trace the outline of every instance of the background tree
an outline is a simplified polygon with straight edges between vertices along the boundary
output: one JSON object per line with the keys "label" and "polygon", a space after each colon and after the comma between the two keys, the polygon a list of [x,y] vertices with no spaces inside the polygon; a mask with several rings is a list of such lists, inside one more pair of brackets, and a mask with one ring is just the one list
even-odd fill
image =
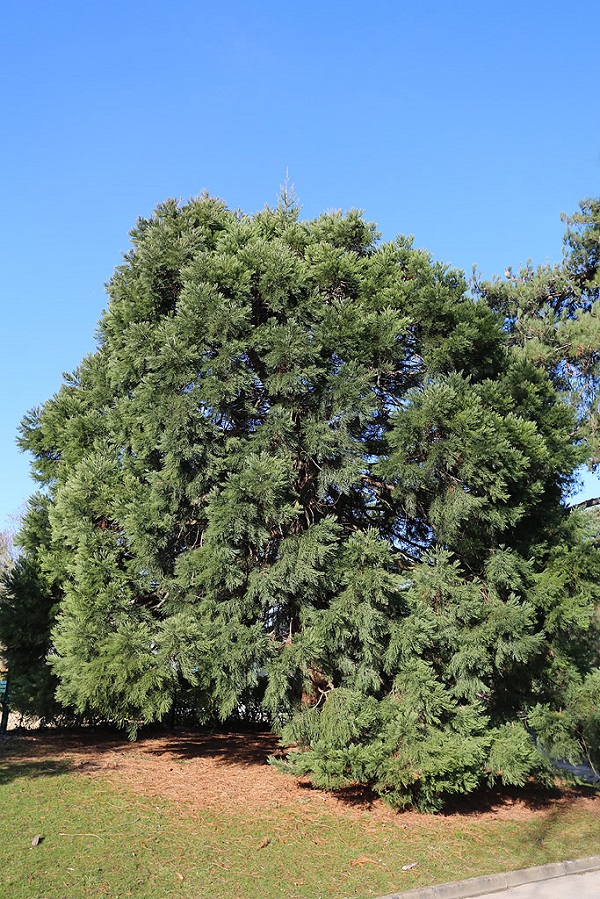
{"label": "background tree", "polygon": [[[595,540],[562,503],[577,465],[587,458],[579,403],[561,365],[525,352],[499,299],[468,296],[463,275],[434,262],[405,239],[379,245],[375,228],[354,211],[301,222],[290,198],[250,219],[205,196],[180,207],[170,200],[132,231],[133,248],[108,284],[109,306],[100,324],[98,346],[51,400],[25,418],[21,437],[43,490],[44,536],[24,554],[35,563],[58,701],[82,715],[100,715],[130,728],[165,717],[177,699],[203,719],[267,716],[295,748],[284,765],[327,787],[367,781],[394,802],[435,808],[449,792],[473,790],[482,780],[522,783],[531,773],[544,777],[549,764],[529,738],[532,720],[552,751],[560,744],[573,756],[583,745],[582,713],[561,721],[561,743],[555,718],[572,695],[580,711],[596,688],[591,672],[598,663],[592,626],[599,568]],[[15,583],[0,632],[7,634],[28,594]]]}
{"label": "background tree", "polygon": [[6,565],[0,577],[0,642],[3,646],[2,656],[10,677],[10,706],[25,716],[39,719],[43,722],[65,717],[67,710],[58,704],[55,698],[57,681],[46,661],[52,646],[50,631],[55,619],[56,605],[60,591],[49,572],[44,570],[44,558],[49,549],[51,539],[48,518],[48,500],[38,494],[30,499],[14,544],[10,548],[10,564]]}
{"label": "background tree", "polygon": [[0,531],[0,570],[4,571],[10,568],[14,562],[14,552],[12,544],[12,536],[8,530]]}

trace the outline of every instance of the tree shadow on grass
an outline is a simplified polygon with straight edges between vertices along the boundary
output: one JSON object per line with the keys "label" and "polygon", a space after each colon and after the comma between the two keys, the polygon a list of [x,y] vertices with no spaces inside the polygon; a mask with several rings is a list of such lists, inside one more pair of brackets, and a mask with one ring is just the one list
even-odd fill
{"label": "tree shadow on grass", "polygon": [[283,757],[284,753],[279,744],[278,738],[273,733],[257,732],[245,733],[215,733],[205,734],[183,733],[173,737],[164,736],[157,747],[154,742],[141,740],[139,745],[142,750],[156,756],[171,754],[181,760],[190,760],[204,758],[245,767],[263,766],[268,764],[269,756]]}
{"label": "tree shadow on grass", "polygon": [[[580,832],[580,825],[574,825],[571,818],[570,822],[567,817],[572,806],[571,802],[558,802],[544,815],[536,819],[531,836],[531,842],[538,858],[542,857],[542,861],[554,861],[553,845],[557,843],[566,845],[565,858],[573,858],[572,846],[569,835],[575,830]],[[589,851],[582,855],[593,855],[595,842],[591,842]]]}
{"label": "tree shadow on grass", "polygon": [[109,729],[87,729],[37,731],[16,737],[0,748],[0,764],[4,756],[10,758],[52,757],[56,753],[67,753],[78,759],[77,767],[81,767],[86,756],[91,759],[108,754],[122,753],[159,758],[169,755],[180,761],[188,761],[204,758],[223,763],[247,767],[263,766],[268,764],[268,758],[273,755],[283,757],[284,753],[276,736],[269,732],[215,732],[147,730],[133,743],[122,733]]}
{"label": "tree shadow on grass", "polygon": [[522,787],[503,786],[499,785],[492,788],[483,787],[467,795],[449,797],[442,812],[443,816],[475,816],[483,814],[506,811],[518,807],[531,812],[542,811],[559,811],[567,808],[576,801],[585,798],[600,798],[600,793],[595,787],[566,784],[546,787],[532,782]]}
{"label": "tree shadow on grass", "polygon": [[11,759],[3,759],[0,755],[0,787],[4,786],[21,778],[28,778],[26,779],[51,777],[67,773],[71,770],[71,766],[67,762],[63,761],[47,759],[36,761],[27,761]]}
{"label": "tree shadow on grass", "polygon": [[58,753],[92,754],[114,751],[132,745],[126,737],[112,730],[98,730],[91,728],[41,728],[21,733],[9,734],[8,738],[0,747],[0,763],[7,760],[35,758],[36,759],[52,757]]}
{"label": "tree shadow on grass", "polygon": [[[551,832],[561,829],[560,821],[569,810],[586,799],[598,801],[598,809],[600,813],[600,792],[586,787],[568,786],[563,788],[505,789],[490,790],[485,788],[461,797],[448,796],[441,811],[425,813],[410,807],[405,809],[388,806],[389,812],[395,812],[399,819],[412,820],[413,816],[428,816],[449,819],[464,819],[469,820],[488,819],[517,820],[539,814],[540,832],[535,834],[535,841],[542,845]],[[329,795],[345,806],[361,812],[369,812],[386,806],[385,799],[367,785],[356,785],[330,791]],[[308,792],[324,793],[309,782],[299,781],[297,787]]]}

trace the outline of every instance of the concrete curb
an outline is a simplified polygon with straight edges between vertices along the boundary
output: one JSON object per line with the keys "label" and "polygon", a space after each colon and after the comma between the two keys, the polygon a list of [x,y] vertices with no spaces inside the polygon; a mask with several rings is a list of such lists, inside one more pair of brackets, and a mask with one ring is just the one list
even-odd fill
{"label": "concrete curb", "polygon": [[600,854],[588,858],[572,860],[498,874],[478,877],[466,880],[410,890],[379,897],[379,899],[469,899],[494,892],[498,892],[527,883],[533,883],[570,875],[600,870]]}

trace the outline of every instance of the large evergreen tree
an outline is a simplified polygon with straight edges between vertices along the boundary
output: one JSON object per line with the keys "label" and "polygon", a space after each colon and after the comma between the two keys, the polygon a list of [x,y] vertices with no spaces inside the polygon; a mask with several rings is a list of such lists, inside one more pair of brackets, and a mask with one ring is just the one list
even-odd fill
{"label": "large evergreen tree", "polygon": [[[528,314],[537,328],[547,314],[514,302],[515,283],[486,286],[472,299],[461,274],[434,262],[405,239],[380,245],[375,228],[354,211],[301,222],[291,198],[250,218],[234,212],[206,195],[181,206],[170,200],[132,231],[133,248],[108,284],[109,304],[100,324],[98,346],[51,400],[25,418],[21,438],[44,492],[29,516],[45,514],[46,534],[29,554],[47,608],[48,656],[60,703],[80,714],[101,715],[135,731],[140,723],[162,719],[176,701],[201,719],[267,716],[294,748],[285,765],[327,787],[366,781],[397,804],[437,807],[450,792],[471,790],[485,779],[521,783],[531,774],[548,775],[547,753],[576,755],[597,733],[592,704],[599,690],[593,616],[597,598],[598,552],[586,519],[563,505],[577,466],[589,456],[582,410],[595,396],[595,350],[560,358],[561,329],[575,332],[582,315],[595,319],[591,260],[598,247],[596,206],[571,236],[570,271],[559,278],[581,278],[577,291],[563,294],[537,354],[519,334]],[[28,593],[15,578],[0,617],[0,639]]]}

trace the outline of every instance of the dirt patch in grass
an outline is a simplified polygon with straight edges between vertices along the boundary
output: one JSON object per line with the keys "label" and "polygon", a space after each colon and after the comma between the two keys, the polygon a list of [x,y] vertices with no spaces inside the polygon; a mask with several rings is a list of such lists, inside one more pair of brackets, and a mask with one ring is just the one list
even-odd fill
{"label": "dirt patch in grass", "polygon": [[[361,788],[327,792],[312,787],[309,781],[296,779],[277,770],[267,763],[268,756],[282,753],[276,737],[269,733],[203,734],[179,731],[144,737],[133,743],[113,733],[87,730],[74,732],[46,731],[11,737],[2,749],[14,759],[43,758],[68,765],[70,769],[86,775],[107,777],[141,796],[159,796],[185,809],[187,814],[217,808],[249,816],[270,809],[296,808],[304,813],[335,812],[344,816],[367,818],[375,824],[390,821],[410,826],[423,821],[424,816],[416,812],[396,812],[368,790]],[[480,792],[451,802],[439,819],[521,820],[531,818],[554,817],[565,808],[600,812],[600,794],[592,788],[564,786],[549,791],[531,784],[523,789],[505,788]]]}

